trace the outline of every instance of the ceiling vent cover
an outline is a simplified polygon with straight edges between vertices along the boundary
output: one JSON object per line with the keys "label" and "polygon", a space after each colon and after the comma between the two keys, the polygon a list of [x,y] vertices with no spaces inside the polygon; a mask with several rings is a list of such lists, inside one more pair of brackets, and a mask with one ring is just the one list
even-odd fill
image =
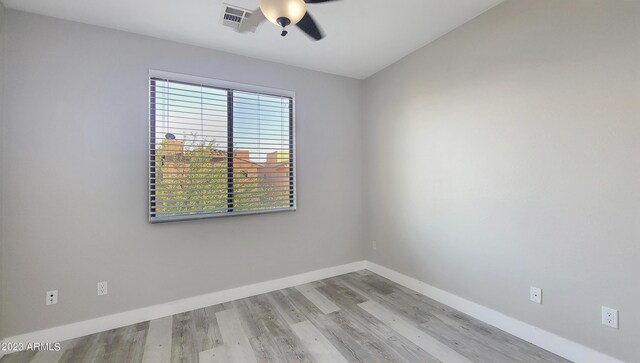
{"label": "ceiling vent cover", "polygon": [[[243,20],[245,20],[251,13],[250,11],[234,6],[226,4],[223,4],[223,7],[221,25],[229,27],[237,31],[239,27]],[[249,31],[252,32],[256,32],[256,27],[252,27]]]}

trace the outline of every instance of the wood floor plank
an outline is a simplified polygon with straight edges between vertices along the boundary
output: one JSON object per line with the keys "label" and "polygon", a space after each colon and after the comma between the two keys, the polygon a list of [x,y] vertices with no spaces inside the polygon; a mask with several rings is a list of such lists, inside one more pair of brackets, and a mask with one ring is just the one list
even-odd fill
{"label": "wood floor plank", "polygon": [[261,321],[261,313],[252,308],[249,298],[236,301],[233,305],[237,313],[241,323],[242,329],[248,339],[257,361],[260,362],[271,362],[280,360],[278,349],[274,341],[268,332],[265,326]]}
{"label": "wood floor plank", "polygon": [[209,307],[195,310],[190,313],[192,313],[194,332],[193,332],[195,348],[198,352],[209,350],[217,346],[222,344],[222,336],[221,336],[215,315],[216,311],[220,311],[223,309],[219,309],[215,306],[211,306]]}
{"label": "wood floor plank", "polygon": [[320,331],[309,321],[304,321],[291,325],[291,327],[303,344],[311,356],[314,362],[321,363],[337,363],[348,362]]}
{"label": "wood floor plank", "polygon": [[282,361],[303,362],[308,361],[304,350],[300,341],[290,328],[278,311],[269,301],[267,297],[263,295],[259,295],[246,299],[246,308],[251,311],[251,319],[260,324],[260,327],[255,333],[260,335],[264,342],[269,344],[277,355],[277,359]]}
{"label": "wood floor plank", "polygon": [[325,280],[325,286],[321,287],[317,289],[333,303],[337,305],[338,307],[356,305],[368,300],[367,298],[343,285],[335,278]]}
{"label": "wood floor plank", "polygon": [[296,286],[296,289],[306,297],[310,301],[314,304],[325,314],[329,314],[339,310],[338,306],[336,305],[323,295],[316,290],[316,288],[308,284]]}
{"label": "wood floor plank", "polygon": [[308,320],[301,311],[295,307],[287,297],[286,292],[282,290],[278,290],[271,293],[265,294],[271,304],[278,310],[280,314],[285,320],[289,325],[291,325],[302,322]]}
{"label": "wood floor plank", "polygon": [[233,309],[218,312],[215,314],[218,322],[224,343],[226,353],[229,363],[247,363],[256,362],[256,358],[250,343],[246,335],[243,330],[237,310]]}
{"label": "wood floor plank", "polygon": [[60,343],[60,350],[56,351],[38,351],[37,353],[29,363],[58,363],[63,355],[66,349],[70,346],[71,342],[69,341],[65,341]]}
{"label": "wood floor plank", "polygon": [[149,322],[149,330],[147,334],[142,361],[144,363],[171,363],[171,358],[172,336],[173,316],[157,319],[156,319]]}
{"label": "wood floor plank", "polygon": [[314,304],[299,291],[295,288],[289,288],[282,290],[286,296],[286,299],[301,313],[308,319],[312,316],[323,315],[324,313]]}
{"label": "wood floor plank", "polygon": [[0,358],[0,363],[27,363],[31,361],[37,353],[36,351],[32,350],[26,350],[17,352],[6,355]]}
{"label": "wood floor plank", "polygon": [[356,273],[350,273],[336,277],[343,283],[347,283],[350,288],[369,299],[373,296],[385,295],[391,292],[386,291],[381,291],[364,282],[362,277]]}
{"label": "wood floor plank", "polygon": [[439,341],[435,338],[419,329],[403,318],[387,309],[374,301],[368,301],[358,305],[363,309],[383,322],[432,355],[444,362],[451,363],[472,363],[469,359]]}
{"label": "wood floor plank", "polygon": [[84,357],[83,361],[89,362],[104,361],[103,358],[107,351],[107,346],[113,345],[113,334],[114,330],[110,330],[96,334],[93,343],[89,347]]}
{"label": "wood floor plank", "polygon": [[98,343],[100,337],[99,333],[71,340],[69,347],[65,351],[59,361],[61,363],[68,363],[83,362],[87,361],[88,356],[93,349]]}
{"label": "wood floor plank", "polygon": [[229,358],[226,351],[226,347],[224,345],[220,345],[213,348],[199,353],[199,363],[224,363],[231,362]]}
{"label": "wood floor plank", "polygon": [[377,279],[378,275],[374,274],[369,274],[364,276],[360,276],[360,279],[364,285],[366,285],[375,290],[381,294],[388,294],[393,292],[397,289],[397,284],[385,279]]}
{"label": "wood floor plank", "polygon": [[145,322],[103,332],[99,334],[95,348],[91,352],[86,359],[91,362],[96,363],[107,363],[111,362],[136,363],[141,361],[144,350],[144,345],[148,328],[149,322]]}
{"label": "wood floor plank", "polygon": [[[144,351],[144,346],[146,339],[146,335],[148,331],[148,324],[146,328],[138,331],[132,334],[131,338],[132,338],[131,344],[129,346],[128,350],[124,356],[123,354],[124,359],[123,362],[133,363],[137,363],[141,362]],[[116,360],[112,360],[110,359],[106,361],[108,362],[118,361]]]}
{"label": "wood floor plank", "polygon": [[321,287],[325,285],[323,281],[319,280],[320,281],[314,281],[307,284],[311,286],[313,287],[317,287],[315,288]]}
{"label": "wood floor plank", "polygon": [[173,315],[172,332],[171,361],[175,363],[190,363],[196,361],[199,353],[196,349],[194,336],[195,326],[192,314],[189,312]]}

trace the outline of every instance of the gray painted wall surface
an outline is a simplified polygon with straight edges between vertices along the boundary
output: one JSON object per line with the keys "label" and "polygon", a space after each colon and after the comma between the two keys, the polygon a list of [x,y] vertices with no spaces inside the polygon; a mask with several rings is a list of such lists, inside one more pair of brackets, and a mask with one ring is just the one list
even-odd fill
{"label": "gray painted wall surface", "polygon": [[[379,242],[376,252],[369,248],[369,259],[465,298],[627,361],[640,362],[640,226],[640,1],[599,0],[532,0],[506,2],[365,81],[367,178],[368,248],[372,240]],[[620,309],[620,331],[607,328],[600,324],[600,305]],[[543,287],[543,306],[528,302],[529,285]]]}
{"label": "gray painted wall surface", "polygon": [[[2,329],[4,337],[109,314],[351,262],[362,258],[361,162],[361,107],[363,82],[127,33],[8,10],[5,29],[7,74],[5,78],[6,100],[2,163],[3,306]],[[152,225],[147,223],[148,68],[297,91],[298,212]],[[46,290],[59,289],[59,305],[48,307],[44,304]],[[96,297],[96,282],[109,280],[109,295]]]}
{"label": "gray painted wall surface", "polygon": [[[5,74],[4,65],[5,54],[4,43],[4,33],[3,29],[5,16],[4,17],[5,9],[1,2],[0,5],[0,162],[2,157],[3,151],[2,137],[4,125],[4,72]],[[3,241],[2,237],[3,223],[0,219],[0,321],[2,321],[3,311],[3,293],[4,289],[3,284],[3,268],[2,259]],[[0,195],[0,215],[2,215],[3,201],[1,192]],[[0,163],[0,191],[2,188],[2,172],[1,168],[2,164]],[[0,323],[0,337],[3,337],[2,324]]]}

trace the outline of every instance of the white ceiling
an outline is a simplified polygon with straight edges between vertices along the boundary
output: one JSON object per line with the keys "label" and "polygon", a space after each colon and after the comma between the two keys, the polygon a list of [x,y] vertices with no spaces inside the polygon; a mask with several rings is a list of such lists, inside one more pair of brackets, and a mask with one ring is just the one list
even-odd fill
{"label": "white ceiling", "polygon": [[503,0],[344,0],[321,4],[309,4],[308,10],[325,32],[326,38],[318,42],[313,42],[297,29],[292,29],[286,38],[279,37],[280,29],[266,21],[255,33],[239,34],[219,24],[224,2],[248,9],[256,9],[260,0],[15,0],[1,0],[6,7],[155,37],[229,52],[242,55],[355,78],[366,78],[464,23],[501,2]]}

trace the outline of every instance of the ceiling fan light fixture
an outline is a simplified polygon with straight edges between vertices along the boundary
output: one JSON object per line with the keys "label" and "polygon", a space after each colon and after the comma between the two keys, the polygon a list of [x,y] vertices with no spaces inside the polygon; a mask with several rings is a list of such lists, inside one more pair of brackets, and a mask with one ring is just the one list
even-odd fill
{"label": "ceiling fan light fixture", "polygon": [[306,4],[304,0],[260,0],[260,8],[265,17],[274,24],[279,26],[281,25],[278,19],[283,18],[289,19],[291,25],[297,24],[304,16],[306,12]]}

